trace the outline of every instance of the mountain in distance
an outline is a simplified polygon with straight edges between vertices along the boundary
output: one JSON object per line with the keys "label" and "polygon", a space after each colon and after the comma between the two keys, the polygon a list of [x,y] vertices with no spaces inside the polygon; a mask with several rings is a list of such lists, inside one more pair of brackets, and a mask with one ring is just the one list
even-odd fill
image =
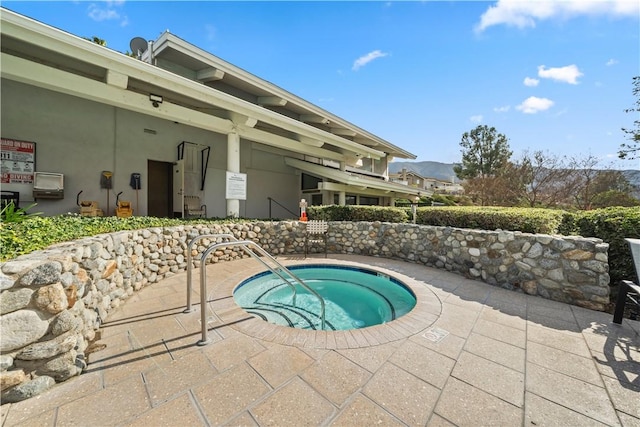
{"label": "mountain in distance", "polygon": [[[389,173],[400,173],[404,167],[408,171],[412,171],[425,178],[435,178],[444,181],[460,183],[460,181],[455,175],[453,168],[456,164],[452,163],[444,163],[432,161],[411,162],[407,161],[389,162]],[[640,198],[640,170],[623,170],[621,171],[629,182],[635,188],[634,195],[636,198]]]}
{"label": "mountain in distance", "polygon": [[432,161],[411,162],[407,161],[401,161],[397,162],[393,162],[389,163],[389,173],[400,173],[404,167],[407,171],[411,171],[425,178],[435,178],[443,181],[460,183],[460,180],[455,175],[453,168],[456,164],[443,163]]}

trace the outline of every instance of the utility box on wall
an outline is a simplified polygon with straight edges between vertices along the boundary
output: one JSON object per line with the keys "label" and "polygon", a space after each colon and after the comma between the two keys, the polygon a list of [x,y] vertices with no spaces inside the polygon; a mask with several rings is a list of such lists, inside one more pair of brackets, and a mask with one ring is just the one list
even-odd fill
{"label": "utility box on wall", "polygon": [[59,173],[36,172],[34,173],[33,194],[34,199],[60,199],[64,198],[64,175]]}

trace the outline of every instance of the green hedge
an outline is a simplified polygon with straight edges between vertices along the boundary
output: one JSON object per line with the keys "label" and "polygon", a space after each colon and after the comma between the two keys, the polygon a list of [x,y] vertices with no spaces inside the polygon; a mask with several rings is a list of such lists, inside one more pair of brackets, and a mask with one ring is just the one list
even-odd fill
{"label": "green hedge", "polygon": [[[574,212],[547,209],[450,206],[417,208],[417,224],[493,230],[498,229],[534,233],[576,235],[599,238],[609,244],[609,260],[611,284],[616,286],[622,279],[637,280],[633,262],[626,238],[640,238],[640,207],[611,208]],[[118,218],[114,217],[83,217],[74,215],[48,217],[30,217],[18,222],[0,222],[0,262],[58,243],[98,234],[126,230],[177,225],[192,222],[225,223],[251,220],[225,218],[184,220],[147,217]],[[412,208],[360,206],[331,206],[309,206],[306,211],[310,219],[323,219],[329,221],[354,221],[404,223],[412,221]]]}
{"label": "green hedge", "polygon": [[308,218],[312,220],[341,221],[351,221],[355,222],[360,221],[372,222],[376,221],[396,223],[409,222],[409,217],[407,208],[371,206],[361,206],[349,205],[345,206],[331,205],[327,206],[311,206],[306,209]]}
{"label": "green hedge", "polygon": [[638,280],[628,244],[624,238],[640,238],[640,207],[613,207],[587,211],[574,212],[565,216],[565,220],[559,230],[563,234],[575,234],[587,237],[597,237],[610,244],[608,252],[611,282],[612,286],[618,285],[621,280]]}
{"label": "green hedge", "polygon": [[[623,279],[638,280],[626,238],[640,238],[640,207],[624,207],[606,208],[589,211],[570,212],[561,210],[534,208],[516,208],[461,206],[455,207],[442,206],[438,207],[417,207],[416,224],[492,230],[499,229],[532,233],[574,235],[598,238],[609,244],[609,261],[611,285],[615,286]],[[411,208],[389,208],[358,206],[322,206],[308,208],[310,218],[334,221],[364,221],[407,222],[412,221]]]}
{"label": "green hedge", "polygon": [[498,230],[496,229],[533,233],[556,234],[566,212],[558,210],[526,208],[481,207],[463,206],[461,207],[431,207],[417,208],[417,224],[489,230]]}

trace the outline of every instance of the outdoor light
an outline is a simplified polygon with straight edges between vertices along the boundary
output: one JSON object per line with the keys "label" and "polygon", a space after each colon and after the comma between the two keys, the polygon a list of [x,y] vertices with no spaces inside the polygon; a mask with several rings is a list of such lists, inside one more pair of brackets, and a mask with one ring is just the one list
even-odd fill
{"label": "outdoor light", "polygon": [[158,108],[159,106],[163,101],[163,97],[159,95],[151,94],[150,93],[149,98],[155,108]]}

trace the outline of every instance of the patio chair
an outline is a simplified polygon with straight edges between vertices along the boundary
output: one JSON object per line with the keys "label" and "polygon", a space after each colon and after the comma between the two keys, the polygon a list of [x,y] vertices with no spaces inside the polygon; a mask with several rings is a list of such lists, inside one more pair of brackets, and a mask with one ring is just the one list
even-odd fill
{"label": "patio chair", "polygon": [[305,258],[307,257],[309,249],[309,245],[315,243],[321,243],[324,245],[324,249],[325,259],[327,256],[327,246],[328,224],[326,221],[320,220],[311,220],[306,222],[305,243]]}
{"label": "patio chair", "polygon": [[[616,301],[613,322],[621,325],[626,306],[631,306],[631,319],[636,320],[640,311],[640,285],[628,280],[622,280]],[[632,239],[628,238],[624,239],[629,243],[633,261],[636,271],[636,278],[640,281],[640,239]]]}
{"label": "patio chair", "polygon": [[195,217],[206,218],[207,216],[207,209],[206,205],[201,204],[200,197],[196,196],[184,195],[184,214],[186,218],[191,218]]}

